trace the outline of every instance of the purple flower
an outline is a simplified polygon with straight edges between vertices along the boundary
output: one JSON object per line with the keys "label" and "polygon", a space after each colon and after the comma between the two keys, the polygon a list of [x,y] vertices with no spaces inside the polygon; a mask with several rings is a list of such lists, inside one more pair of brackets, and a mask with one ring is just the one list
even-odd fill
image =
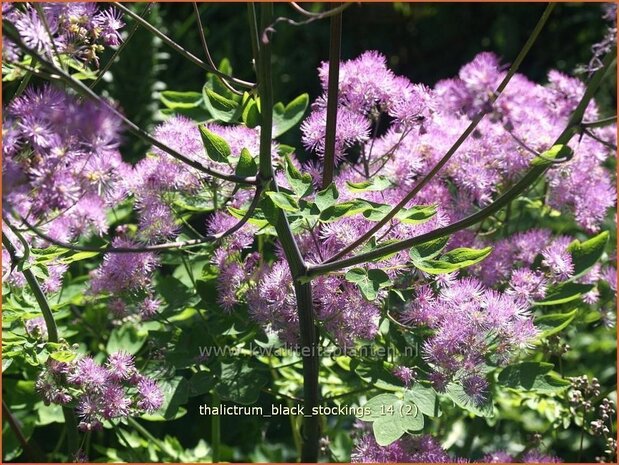
{"label": "purple flower", "polygon": [[134,357],[128,353],[123,351],[119,351],[109,355],[107,363],[108,375],[111,380],[117,381],[126,380],[132,377],[135,372]]}
{"label": "purple flower", "polygon": [[132,401],[127,395],[124,388],[120,385],[109,383],[102,392],[101,401],[102,399],[102,409],[101,413],[104,419],[110,419],[122,417],[127,417],[130,413],[130,409]]}
{"label": "purple flower", "polygon": [[88,423],[95,419],[99,413],[100,407],[95,397],[84,395],[79,400],[76,408],[76,412],[82,421]]}
{"label": "purple flower", "polygon": [[417,375],[415,370],[409,367],[403,366],[396,366],[391,372],[404,383],[407,388],[415,381]]}
{"label": "purple flower", "polygon": [[509,287],[506,291],[506,293],[514,296],[518,301],[524,305],[533,301],[543,299],[546,293],[547,281],[541,273],[525,268],[514,270],[510,280]]}
{"label": "purple flower", "polygon": [[155,381],[149,378],[144,377],[138,382],[137,387],[139,399],[137,402],[137,407],[147,412],[153,412],[160,408],[163,404],[164,397],[162,392]]}
{"label": "purple flower", "polygon": [[555,456],[544,454],[539,451],[534,449],[525,453],[522,459],[522,463],[561,463],[562,461],[561,459]]}
{"label": "purple flower", "polygon": [[46,53],[50,51],[56,24],[52,23],[48,24],[51,33],[51,37],[48,33],[43,22],[34,8],[30,8],[25,12],[20,12],[14,24],[22,40],[26,46],[40,52]]}
{"label": "purple flower", "polygon": [[453,460],[442,448],[439,443],[435,439],[428,435],[413,436],[407,435],[387,446],[381,446],[377,444],[372,433],[362,435],[356,442],[354,450],[351,455],[351,462],[356,463],[443,463],[452,462]]}
{"label": "purple flower", "polygon": [[488,383],[486,379],[478,375],[474,375],[466,378],[462,381],[463,388],[465,393],[472,399],[475,404],[480,405],[484,402],[488,395]]}
{"label": "purple flower", "polygon": [[47,327],[45,321],[43,317],[38,317],[30,319],[25,322],[25,327],[27,334],[35,338],[47,339],[48,332],[47,331]]}
{"label": "purple flower", "polygon": [[105,385],[109,378],[109,373],[104,368],[98,365],[91,357],[87,356],[79,359],[74,368],[72,373],[68,375],[67,379],[72,383],[95,390],[101,390]]}
{"label": "purple flower", "polygon": [[156,315],[161,307],[162,303],[160,299],[153,297],[148,297],[139,304],[138,309],[140,314],[142,318],[146,320],[151,318]]}
{"label": "purple flower", "polygon": [[[92,277],[90,286],[91,292],[95,294],[106,293],[116,294],[124,292],[133,292],[148,289],[151,284],[151,274],[158,262],[157,258],[153,253],[148,252],[144,253],[105,254],[103,264],[97,269],[92,272]],[[113,241],[113,246],[118,247],[137,247],[136,243],[126,239],[118,238]]]}
{"label": "purple flower", "polygon": [[556,241],[548,247],[542,250],[543,259],[542,264],[550,269],[550,272],[556,277],[561,280],[569,279],[574,274],[574,267],[570,253],[566,249],[566,241]]}
{"label": "purple flower", "polygon": [[[7,13],[6,18],[13,22],[25,45],[42,53],[50,55],[53,48],[61,53],[87,64],[91,62],[98,63],[98,54],[107,46],[118,46],[121,41],[120,30],[124,25],[118,12],[110,8],[99,12],[96,3],[88,2],[77,2],[69,4],[55,3],[42,3],[42,16],[31,4],[26,4],[22,10],[15,8]],[[6,55],[13,60],[19,59],[19,55],[13,52]]]}

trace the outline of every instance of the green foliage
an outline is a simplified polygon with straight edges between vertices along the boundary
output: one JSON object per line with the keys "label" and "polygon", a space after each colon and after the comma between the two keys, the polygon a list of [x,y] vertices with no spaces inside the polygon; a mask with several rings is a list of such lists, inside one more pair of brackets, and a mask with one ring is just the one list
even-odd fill
{"label": "green foliage", "polygon": [[350,282],[355,283],[359,288],[366,299],[373,302],[377,297],[380,289],[389,286],[391,282],[388,275],[383,271],[379,269],[371,269],[367,270],[362,268],[354,268],[346,273],[346,279]]}
{"label": "green foliage", "polygon": [[309,95],[305,93],[299,96],[284,106],[284,104],[280,102],[273,107],[273,137],[277,138],[298,124],[303,118],[309,103]]}
{"label": "green foliage", "polygon": [[570,386],[570,382],[562,378],[552,371],[554,367],[552,363],[529,362],[523,362],[518,364],[509,366],[503,369],[499,375],[498,382],[503,386],[516,389],[532,390],[542,392],[557,392],[565,389]]}
{"label": "green foliage", "polygon": [[377,443],[383,446],[389,445],[398,439],[407,432],[418,432],[422,430],[424,425],[423,415],[415,404],[409,399],[403,399],[393,394],[380,394],[367,402],[363,408],[370,413],[360,418],[364,421],[372,422],[372,427]]}
{"label": "green foliage", "polygon": [[438,274],[449,273],[477,264],[487,257],[492,251],[492,247],[487,247],[483,249],[479,250],[468,248],[456,248],[444,254],[439,259],[429,258],[422,258],[421,253],[432,255],[434,254],[433,250],[442,244],[439,239],[420,252],[416,248],[412,248],[410,254],[412,262],[415,267],[429,274]]}
{"label": "green foliage", "polygon": [[603,231],[603,232],[594,237],[587,240],[585,242],[575,241],[569,245],[568,252],[570,252],[574,266],[574,275],[571,279],[575,279],[581,276],[595,264],[600,258],[604,252],[609,239],[609,231]]}
{"label": "green foliage", "polygon": [[231,154],[231,150],[227,142],[223,138],[209,130],[206,126],[201,126],[199,127],[202,139],[207,155],[214,161],[220,163],[225,163]]}

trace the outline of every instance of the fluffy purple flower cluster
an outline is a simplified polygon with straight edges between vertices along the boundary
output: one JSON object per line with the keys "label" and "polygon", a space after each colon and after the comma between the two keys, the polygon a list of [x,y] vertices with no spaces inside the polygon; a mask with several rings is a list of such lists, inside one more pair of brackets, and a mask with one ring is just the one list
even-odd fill
{"label": "fluffy purple flower cluster", "polygon": [[[432,436],[426,435],[414,436],[408,435],[384,447],[377,444],[372,433],[367,433],[358,438],[351,456],[351,462],[356,463],[468,463],[469,459],[450,456]],[[524,453],[519,459],[504,451],[498,451],[486,455],[476,462],[485,463],[561,463],[560,459],[554,456],[542,453],[538,450],[534,449]]]}
{"label": "fluffy purple flower cluster", "polygon": [[401,315],[402,321],[417,326],[425,326],[434,330],[434,334],[424,342],[421,354],[435,371],[429,376],[435,388],[440,391],[444,390],[448,382],[457,381],[461,383],[466,393],[477,403],[482,403],[486,399],[488,384],[483,374],[486,360],[491,357],[495,363],[505,364],[517,353],[527,348],[536,331],[526,307],[508,294],[486,289],[476,278],[463,278],[459,279],[444,279],[436,291],[431,285],[423,285],[418,288],[415,296]]}
{"label": "fluffy purple flower cluster", "polygon": [[81,101],[57,88],[47,85],[41,88],[30,87],[23,94],[12,101],[5,110],[3,117],[3,208],[9,212],[14,211],[31,223],[41,223],[48,235],[57,240],[67,241],[88,233],[103,234],[107,229],[105,208],[115,203],[125,195],[120,181],[126,176],[129,168],[122,160],[117,148],[119,143],[119,121],[109,111],[93,103]]}
{"label": "fluffy purple flower cluster", "polygon": [[[119,13],[113,8],[101,9],[95,2],[55,3],[42,3],[40,11],[31,4],[14,2],[2,2],[2,16],[14,25],[25,45],[49,57],[56,52],[86,64],[93,63],[98,66],[98,55],[108,46],[118,46],[121,42],[120,31],[124,24]],[[3,43],[3,58],[17,62],[23,54],[14,43],[5,39]]]}
{"label": "fluffy purple flower cluster", "polygon": [[[227,311],[231,311],[235,305],[246,302],[253,320],[260,323],[268,330],[278,334],[281,340],[287,344],[294,345],[298,344],[298,319],[295,292],[291,275],[283,256],[283,251],[278,250],[278,260],[271,264],[263,263],[257,253],[251,253],[244,256],[242,252],[253,243],[255,228],[250,225],[224,241],[224,247],[216,251],[212,261],[220,271],[218,278],[218,297],[220,305]],[[356,287],[341,277],[330,276],[317,279],[313,289],[316,317],[337,342],[344,345],[352,343],[356,338],[371,339],[377,330],[380,311],[376,302],[369,302],[362,296]],[[213,217],[209,225],[209,232],[216,233],[226,229],[237,220],[221,212]],[[307,236],[300,236],[301,251],[308,256],[315,254],[315,243]]]}
{"label": "fluffy purple flower cluster", "polygon": [[[423,121],[427,114],[430,94],[427,88],[421,85],[413,85],[405,78],[395,75],[387,69],[385,56],[373,51],[368,51],[355,59],[342,62],[340,67],[339,84],[338,117],[336,135],[336,156],[342,159],[348,147],[369,141],[372,125],[378,123],[381,113],[385,113],[393,119],[393,124],[401,131],[406,131]],[[323,62],[319,69],[319,74],[324,94],[313,105],[311,115],[302,123],[303,141],[305,147],[320,154],[324,153],[324,147],[326,119],[326,110],[329,64]]]}
{"label": "fluffy purple flower cluster", "polygon": [[[487,52],[478,55],[460,70],[458,77],[437,82],[433,90],[414,84],[387,69],[385,57],[375,52],[366,52],[357,59],[343,62],[341,68],[337,137],[337,152],[341,160],[340,173],[357,181],[380,174],[387,176],[394,185],[388,199],[399,199],[442,158],[470,122],[471,117],[482,111],[487,113],[474,135],[461,146],[450,162],[420,196],[424,202],[438,204],[442,212],[452,221],[471,213],[477,206],[489,203],[502,188],[517,179],[537,154],[548,149],[566,126],[568,118],[584,92],[582,81],[551,70],[546,86],[535,84],[520,74],[515,75],[493,106],[489,100],[505,74],[497,56]],[[575,157],[549,173],[547,203],[553,208],[572,212],[577,222],[588,231],[596,231],[615,199],[615,188],[603,164],[608,157],[614,155],[608,146],[586,135],[570,143]],[[314,109],[302,126],[304,145],[322,155],[325,130],[325,96],[316,101]],[[616,143],[615,126],[610,125],[592,130],[593,135],[600,140]],[[594,102],[587,108],[585,119],[590,121],[598,119],[599,111]],[[324,87],[328,79],[328,66],[324,63],[318,70]],[[389,123],[382,134],[375,133],[381,127],[380,118]]]}
{"label": "fluffy purple flower cluster", "polygon": [[[203,191],[208,187],[208,193],[216,192],[222,201],[228,200],[230,206],[239,207],[250,197],[248,191],[240,190],[234,193],[230,183],[207,179],[199,171],[184,164],[155,146],[149,155],[137,164],[129,180],[129,189],[134,195],[140,218],[140,235],[147,243],[175,237],[179,231],[172,208],[173,201],[181,194],[189,195]],[[205,151],[198,126],[195,122],[183,117],[173,117],[155,129],[154,137],[166,145],[189,158],[209,167],[232,174],[234,170],[226,163],[218,163],[206,157]],[[225,139],[231,148],[231,157],[238,157],[244,147],[254,155],[258,153],[259,139],[259,131],[241,126],[222,126],[212,123],[206,125],[207,129]],[[211,198],[214,208],[218,207],[216,198]]]}
{"label": "fluffy purple flower cluster", "polygon": [[[493,242],[493,253],[480,265],[476,267],[473,271],[486,286],[503,289],[522,305],[529,305],[544,298],[549,286],[558,284],[573,277],[574,273],[574,266],[571,255],[567,249],[573,238],[566,236],[552,236],[551,231],[543,229],[532,229],[526,232],[517,233]],[[577,280],[588,284],[607,283],[612,289],[616,289],[616,270],[613,265],[597,263],[583,276]],[[583,296],[584,302],[592,304],[598,301],[599,291],[595,288]],[[491,243],[477,239],[475,243],[480,247]],[[506,268],[505,263],[511,264]]]}
{"label": "fluffy purple flower cluster", "polygon": [[367,433],[358,438],[351,456],[351,462],[356,463],[445,463],[454,461],[434,438],[429,435],[412,436],[408,435],[398,440],[387,446],[383,447],[377,444],[372,433]]}
{"label": "fluffy purple flower cluster", "polygon": [[163,404],[164,397],[162,391],[154,380],[139,373],[134,364],[133,356],[125,352],[117,352],[108,356],[106,363],[102,366],[86,355],[69,362],[61,362],[50,359],[36,381],[36,390],[43,398],[46,404],[54,403],[62,406],[74,401],[77,405],[76,410],[80,420],[79,427],[81,431],[100,430],[104,421],[151,413],[159,409]]}

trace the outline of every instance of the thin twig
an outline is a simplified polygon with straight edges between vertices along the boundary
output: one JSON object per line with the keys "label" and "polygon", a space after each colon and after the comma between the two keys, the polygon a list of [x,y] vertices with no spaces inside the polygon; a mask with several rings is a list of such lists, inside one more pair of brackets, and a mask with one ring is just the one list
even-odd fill
{"label": "thin twig", "polygon": [[581,127],[586,128],[593,128],[605,126],[617,122],[617,115],[613,115],[615,116],[612,116],[595,121],[591,121],[583,122],[581,123]]}
{"label": "thin twig", "polygon": [[222,78],[224,78],[239,86],[252,89],[257,85],[254,83],[238,79],[228,75],[218,70],[216,67],[204,62],[175,42],[154,26],[120,3],[114,2],[116,6],[129,16],[142,25],[146,29],[161,39],[165,43],[172,48],[178,53],[196,65]]}
{"label": "thin twig", "polygon": [[337,130],[338,97],[339,93],[339,70],[341,49],[342,15],[341,11],[331,17],[330,32],[329,61],[328,89],[327,94],[327,104],[326,127],[323,176],[322,183],[322,188],[325,189],[332,183],[335,169],[335,150]]}
{"label": "thin twig", "polygon": [[[21,271],[36,300],[43,315],[48,335],[48,341],[52,343],[59,343],[58,332],[54,317],[48,302],[41,288],[37,279],[30,268],[22,268]],[[77,424],[74,411],[70,407],[62,406],[63,413],[67,430],[67,439],[69,456],[73,458],[78,449],[79,439],[77,428]],[[17,256],[16,251],[14,246],[8,238],[6,234],[2,234],[2,244],[11,256]],[[10,229],[12,229],[10,224],[5,222]],[[20,235],[13,230],[14,234]]]}
{"label": "thin twig", "polygon": [[[129,32],[127,37],[115,51],[108,61],[104,67],[100,69],[97,77],[89,86],[90,89],[94,89],[98,83],[102,80],[107,71],[110,69],[114,62],[120,55],[134,36],[138,29],[140,24],[137,21],[132,27]],[[146,16],[146,15],[152,7],[152,3],[147,3],[140,15],[142,17]]]}
{"label": "thin twig", "polygon": [[30,231],[42,239],[52,244],[69,250],[104,253],[137,253],[152,252],[175,249],[183,249],[192,248],[210,242],[218,243],[225,238],[233,234],[244,226],[253,215],[261,198],[262,190],[262,186],[257,186],[254,197],[245,214],[234,226],[223,232],[198,239],[183,241],[178,241],[152,245],[129,247],[119,247],[109,246],[104,248],[84,246],[72,244],[54,239],[31,224],[24,218],[20,217],[19,219],[27,228]]}
{"label": "thin twig", "polygon": [[[197,2],[192,2],[196,19],[197,21],[200,39],[208,62],[213,68],[217,68],[211,55],[207,44],[203,26],[200,15]],[[229,84],[227,80],[223,78],[220,78],[221,82],[226,88],[232,92],[237,95],[243,95],[243,93],[237,90]]]}
{"label": "thin twig", "polygon": [[617,145],[614,144],[610,142],[604,140],[597,136],[591,131],[588,129],[584,128],[583,133],[587,135],[587,136],[608,148],[614,151],[617,151]]}
{"label": "thin twig", "polygon": [[290,6],[295,10],[305,16],[316,19],[323,19],[340,14],[347,8],[353,4],[351,3],[345,3],[336,7],[331,9],[324,12],[318,13],[311,12],[303,8],[296,2],[290,2]]}
{"label": "thin twig", "polygon": [[28,460],[32,460],[34,462],[42,462],[42,455],[38,449],[29,444],[23,432],[19,423],[10,410],[4,399],[2,401],[2,409],[3,417],[8,423],[10,428],[14,433],[23,450],[25,455]]}

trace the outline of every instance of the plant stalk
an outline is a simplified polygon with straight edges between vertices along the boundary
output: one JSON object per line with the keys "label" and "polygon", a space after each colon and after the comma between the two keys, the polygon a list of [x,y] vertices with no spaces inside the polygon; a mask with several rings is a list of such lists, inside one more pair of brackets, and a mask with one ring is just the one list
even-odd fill
{"label": "plant stalk", "polygon": [[[297,301],[304,380],[304,404],[306,411],[303,421],[301,462],[317,462],[318,458],[320,433],[320,417],[311,415],[313,408],[319,406],[319,393],[318,376],[319,364],[316,331],[313,311],[312,288],[311,282],[303,283],[298,282],[298,277],[306,273],[307,268],[290,228],[286,215],[278,207],[275,228],[291,272]],[[272,23],[273,3],[261,3],[261,33],[258,38],[260,45],[258,51],[258,88],[261,101],[261,121],[259,167],[259,177],[265,189],[277,192],[277,185],[274,179],[271,153],[272,135],[272,114],[273,102],[271,68],[271,41],[269,28]]]}
{"label": "plant stalk", "polygon": [[337,118],[339,87],[339,71],[341,51],[342,19],[342,11],[331,17],[330,22],[329,74],[328,81],[327,110],[323,177],[322,182],[322,188],[326,189],[333,181],[335,166],[335,149],[337,126]]}
{"label": "plant stalk", "polygon": [[[57,327],[49,304],[38,282],[31,269],[27,268],[21,270],[39,306],[44,318],[48,335],[48,342],[58,344],[59,340]],[[68,455],[72,459],[78,450],[79,446],[79,440],[75,415],[72,409],[63,406],[63,413],[67,430]],[[3,233],[2,238],[2,243],[12,257],[17,257],[17,253],[16,249],[7,236]]]}

